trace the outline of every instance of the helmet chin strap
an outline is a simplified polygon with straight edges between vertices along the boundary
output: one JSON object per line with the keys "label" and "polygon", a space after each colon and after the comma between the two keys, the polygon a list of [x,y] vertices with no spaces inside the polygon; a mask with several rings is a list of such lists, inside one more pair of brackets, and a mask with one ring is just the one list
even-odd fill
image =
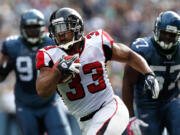
{"label": "helmet chin strap", "polygon": [[60,48],[67,50],[70,48],[68,47],[82,40],[82,36],[80,39],[76,40],[74,40],[74,36],[72,40],[73,41],[67,42],[69,43],[59,45]]}

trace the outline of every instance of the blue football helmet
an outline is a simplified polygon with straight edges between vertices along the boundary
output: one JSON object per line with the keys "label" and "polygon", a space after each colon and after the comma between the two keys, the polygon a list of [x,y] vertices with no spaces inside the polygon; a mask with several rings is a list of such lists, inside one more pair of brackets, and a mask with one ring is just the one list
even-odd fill
{"label": "blue football helmet", "polygon": [[35,46],[42,42],[42,40],[45,35],[45,19],[43,14],[38,10],[34,9],[31,9],[26,11],[21,15],[20,24],[20,30],[22,38],[27,42],[33,46]]}
{"label": "blue football helmet", "polygon": [[154,38],[155,40],[162,49],[167,50],[171,49],[174,46],[178,45],[178,41],[180,36],[180,16],[176,13],[172,11],[161,12],[160,14],[157,18],[155,22],[154,34]]}

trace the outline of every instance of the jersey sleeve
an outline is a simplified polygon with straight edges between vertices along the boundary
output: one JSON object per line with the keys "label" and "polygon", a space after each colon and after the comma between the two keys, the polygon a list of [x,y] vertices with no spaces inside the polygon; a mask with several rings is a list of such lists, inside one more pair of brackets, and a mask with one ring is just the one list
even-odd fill
{"label": "jersey sleeve", "polygon": [[108,33],[103,30],[102,31],[102,39],[103,49],[106,60],[106,61],[111,60],[112,56],[112,50],[114,41]]}
{"label": "jersey sleeve", "polygon": [[53,67],[54,64],[64,55],[66,56],[67,54],[62,50],[56,46],[49,46],[51,47],[46,47],[42,49],[41,49],[37,52],[36,59],[36,69],[40,69],[42,67],[51,67],[49,68]]}
{"label": "jersey sleeve", "polygon": [[18,44],[19,46],[19,36],[15,35],[11,36],[10,36],[5,39],[2,43],[2,45],[0,49],[3,54],[7,55],[12,58],[13,58],[17,51],[16,52],[17,46]]}

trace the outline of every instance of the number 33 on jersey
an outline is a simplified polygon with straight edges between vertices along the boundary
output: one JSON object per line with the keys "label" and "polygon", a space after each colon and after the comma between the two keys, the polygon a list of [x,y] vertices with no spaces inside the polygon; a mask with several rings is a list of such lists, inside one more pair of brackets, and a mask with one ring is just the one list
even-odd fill
{"label": "number 33 on jersey", "polygon": [[[104,101],[111,101],[113,97],[113,91],[108,79],[105,67],[105,62],[110,59],[111,59],[113,40],[105,31],[101,30],[96,30],[98,31],[92,32],[85,37],[84,38],[84,45],[81,53],[79,54],[81,66],[80,69],[80,73],[75,75],[75,77],[70,80],[66,83],[62,83],[58,84],[58,90],[62,96],[62,97],[65,101],[66,104],[72,113],[77,116],[82,116],[87,114],[97,109],[102,105]],[[49,64],[51,63],[56,63],[65,53],[64,51],[57,47],[53,47],[49,48],[44,48],[40,50],[39,51],[37,55],[37,63],[36,65],[37,69],[41,69],[39,68],[46,66],[51,67],[53,66]]]}

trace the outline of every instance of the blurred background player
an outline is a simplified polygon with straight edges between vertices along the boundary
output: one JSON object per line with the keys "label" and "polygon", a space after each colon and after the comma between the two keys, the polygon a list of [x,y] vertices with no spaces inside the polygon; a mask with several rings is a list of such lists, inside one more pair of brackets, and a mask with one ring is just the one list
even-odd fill
{"label": "blurred background player", "polygon": [[[180,16],[176,12],[170,11],[166,11],[161,13],[156,19],[154,29],[154,36],[151,36],[143,38],[138,38],[132,43],[131,48],[145,58],[153,71],[156,75],[159,83],[160,89],[160,94],[158,99],[152,99],[148,93],[144,93],[144,83],[143,76],[138,72],[134,70],[127,65],[125,68],[124,78],[123,85],[123,99],[129,110],[131,118],[127,131],[129,131],[129,135],[161,135],[165,126],[170,135],[176,135],[180,134],[180,130],[179,126],[180,120],[180,84],[180,50],[179,46],[180,30]],[[134,113],[133,105],[133,101],[135,101],[137,111],[137,115],[135,111]]]}
{"label": "blurred background player", "polygon": [[[56,42],[60,46],[40,49],[37,54],[37,61],[36,65],[37,69],[40,69],[40,74],[37,79],[36,84],[37,90],[39,95],[44,98],[51,96],[57,86],[58,90],[69,110],[77,119],[83,135],[120,135],[126,127],[128,122],[128,111],[119,97],[115,96],[107,75],[106,68],[106,61],[113,60],[120,62],[125,62],[146,76],[147,86],[153,89],[152,93],[154,98],[157,98],[159,91],[157,81],[151,70],[144,59],[122,44],[117,45],[109,35],[102,29],[92,32],[86,36],[84,36],[84,23],[79,13],[75,10],[71,8],[60,8],[51,14],[49,29],[50,35]],[[72,76],[70,79],[65,82],[60,82],[60,80],[65,78],[67,75]],[[65,60],[64,56],[69,55],[73,56],[70,60]],[[75,61],[78,55],[80,63],[76,62]]]}
{"label": "blurred background player", "polygon": [[51,45],[54,45],[54,43],[45,33],[45,21],[44,16],[39,10],[31,9],[26,11],[21,15],[20,24],[20,28],[21,36],[11,36],[6,39],[3,43],[1,52],[0,67],[0,80],[3,81],[11,70],[15,71],[16,78],[15,89],[14,94],[15,92],[16,113],[17,119],[23,134],[24,135],[44,135],[45,131],[50,135],[70,135],[70,127],[62,117],[61,113],[65,113],[63,111],[59,112],[55,103],[55,92],[48,99],[44,100],[39,97],[36,91],[36,87],[35,83],[38,73],[35,67],[35,58],[37,50],[40,48]]}

